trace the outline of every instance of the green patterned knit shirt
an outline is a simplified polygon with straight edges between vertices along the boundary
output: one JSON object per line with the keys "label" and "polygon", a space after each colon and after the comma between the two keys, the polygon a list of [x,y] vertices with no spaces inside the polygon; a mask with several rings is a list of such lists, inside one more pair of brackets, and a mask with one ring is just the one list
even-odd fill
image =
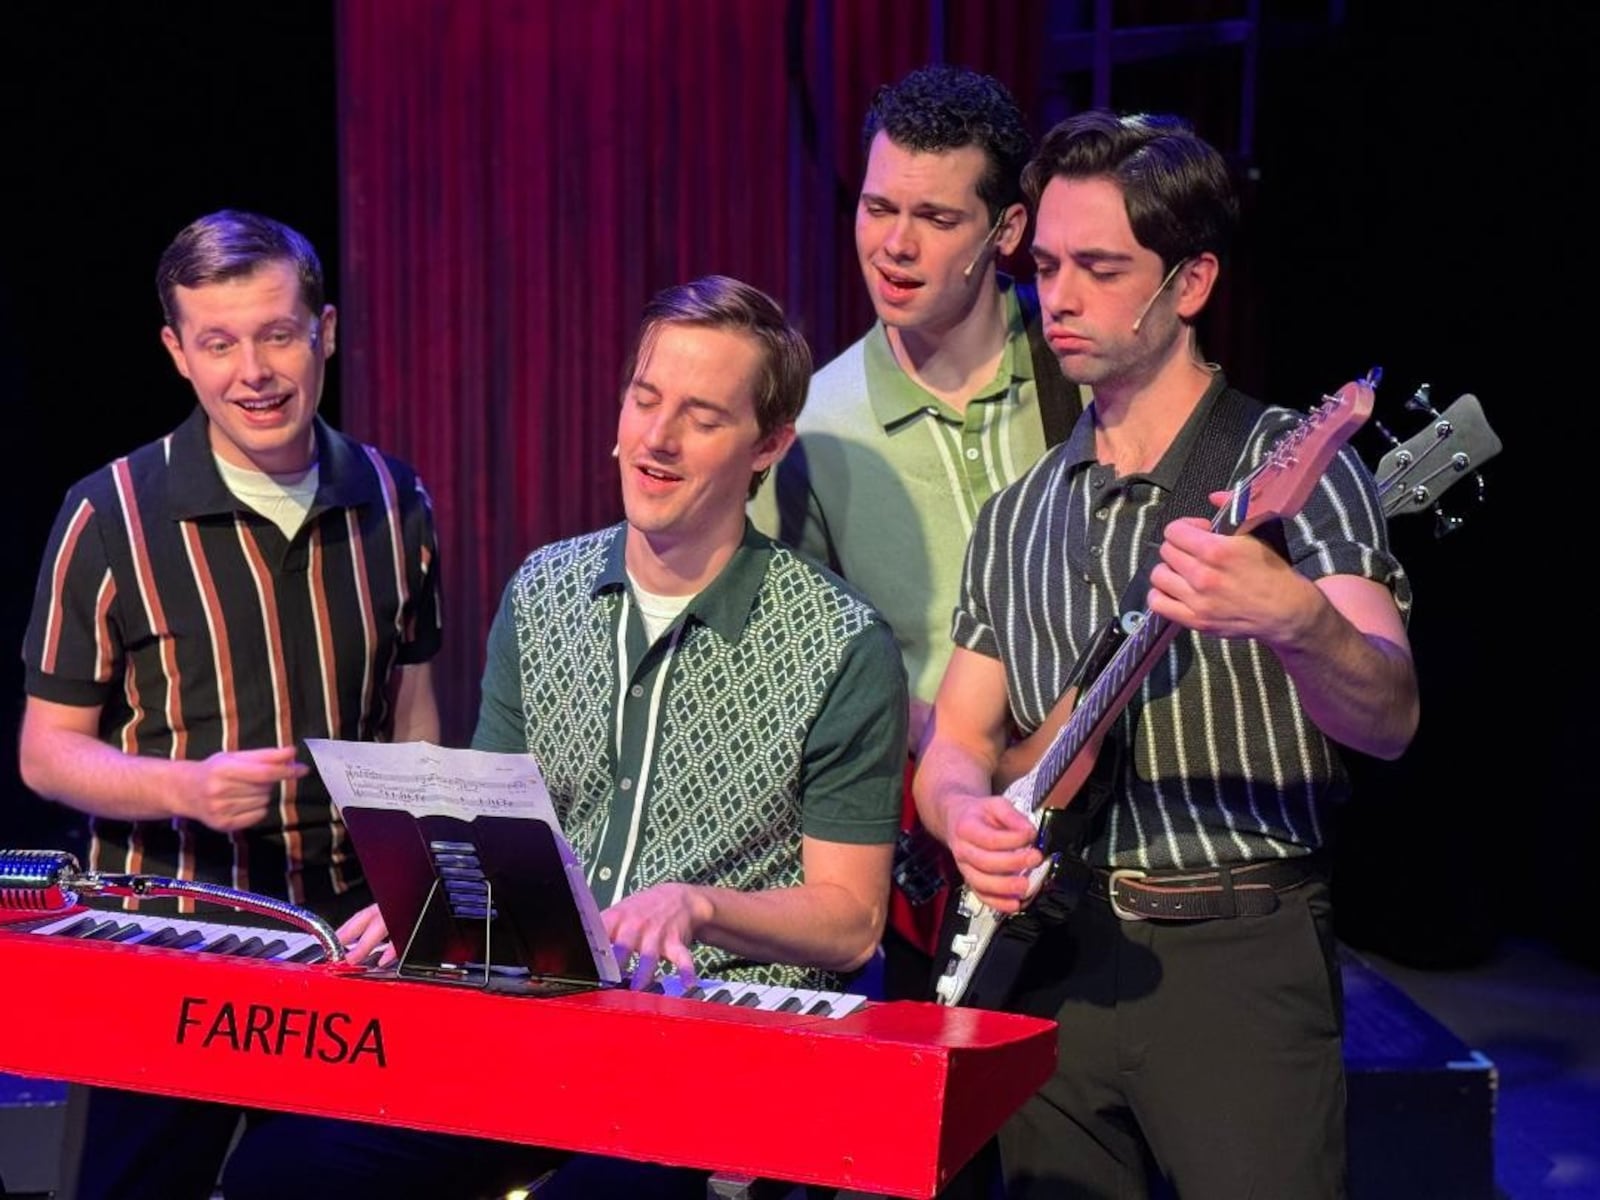
{"label": "green patterned knit shirt", "polygon": [[[875,610],[837,578],[748,527],[731,561],[652,644],[648,642],[624,567],[625,524],[541,548],[510,579],[490,634],[475,749],[531,753],[539,763],[564,832],[581,859],[601,908],[654,884],[672,880],[748,891],[796,886],[802,882],[801,837],[855,844],[889,843],[898,830],[904,760],[906,680],[894,639]],[[702,944],[694,950],[700,976],[801,987],[837,987],[840,980],[826,972],[789,965],[759,964]]]}

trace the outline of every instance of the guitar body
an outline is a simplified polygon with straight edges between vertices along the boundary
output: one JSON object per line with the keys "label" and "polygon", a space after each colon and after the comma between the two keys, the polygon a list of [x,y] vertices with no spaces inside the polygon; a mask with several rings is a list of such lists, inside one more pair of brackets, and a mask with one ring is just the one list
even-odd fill
{"label": "guitar body", "polygon": [[1046,858],[1030,879],[1029,901],[1018,914],[1001,914],[981,903],[965,885],[946,914],[935,961],[945,967],[934,983],[935,998],[943,1003],[994,1009],[1005,1007],[1027,958],[1040,935],[1069,916],[1089,878],[1081,863],[1082,842],[1093,814],[1067,810],[1093,771],[1110,720],[1101,720],[1041,800],[1034,775],[1046,751],[1061,740],[1085,690],[1098,679],[1126,638],[1117,624],[1106,624],[1074,666],[1064,690],[1042,724],[1027,737],[1012,743],[1002,754],[995,771],[994,786],[1035,825],[1035,841]]}
{"label": "guitar body", "polygon": [[916,811],[912,790],[915,763],[908,760],[903,782],[901,825],[895,846],[887,925],[907,943],[925,955],[935,955],[939,946],[944,915],[953,889],[960,881],[959,872],[947,848],[922,826]]}

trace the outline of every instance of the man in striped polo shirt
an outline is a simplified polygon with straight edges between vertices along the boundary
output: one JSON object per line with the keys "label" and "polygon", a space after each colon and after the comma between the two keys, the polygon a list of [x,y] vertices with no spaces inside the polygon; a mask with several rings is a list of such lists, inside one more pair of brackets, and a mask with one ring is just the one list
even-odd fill
{"label": "man in striped polo shirt", "polygon": [[1406,748],[1418,723],[1417,687],[1404,623],[1410,588],[1388,545],[1371,475],[1345,446],[1274,540],[1214,531],[1207,519],[1161,509],[1193,455],[1210,462],[1199,496],[1254,469],[1294,416],[1242,398],[1201,355],[1194,324],[1211,294],[1238,210],[1224,159],[1177,118],[1084,112],[1056,126],[1023,176],[1038,211],[1033,247],[1046,333],[1068,379],[1092,386],[1094,400],[1067,440],[981,512],[967,556],[950,660],[915,788],[922,818],[949,845],[973,897],[1006,914],[1029,900],[1030,873],[1043,861],[1032,822],[995,791],[1011,741],[1043,726],[1093,636],[1123,608],[1145,607],[1137,570],[1148,566],[1148,614],[1177,630],[1100,745],[1095,772],[1066,813],[1097,803],[1066,877],[1088,894],[1063,896],[1017,975],[1006,1006],[1059,1018],[1059,1071],[1000,1134],[1011,1197],[1146,1194],[1151,1161],[1185,1200],[1246,1196],[1340,1197],[1345,1187],[1342,1011],[1323,848],[1329,809],[1348,789],[1336,746],[1391,759]]}
{"label": "man in striped polo shirt", "polygon": [[[715,275],[663,291],[648,304],[626,378],[616,436],[625,522],[539,548],[512,575],[491,629],[474,748],[536,757],[563,829],[585,868],[608,934],[635,987],[663,972],[809,988],[837,988],[872,957],[883,929],[900,800],[907,700],[904,669],[892,636],[877,612],[831,573],[756,532],[746,518],[746,500],[792,439],[810,372],[810,349],[770,297],[737,280]],[[562,1162],[540,1197],[705,1197],[707,1173],[587,1157],[569,1161],[537,1149],[308,1118],[291,1118],[240,1148],[224,1181],[229,1200],[276,1200],[311,1172],[333,1196],[490,1195]],[[358,954],[386,936],[374,911],[350,925]]]}
{"label": "man in striped polo shirt", "polygon": [[[91,868],[210,882],[290,900],[337,922],[371,900],[342,824],[302,745],[306,738],[437,740],[438,724],[429,664],[440,643],[435,534],[429,497],[410,466],[332,430],[316,414],[337,329],[315,250],[301,234],[265,216],[225,209],[192,222],[165,250],[157,270],[164,344],[200,402],[178,429],[87,476],[67,494],[47,545],[23,650],[27,696],[20,746],[21,777],[34,792],[89,814]],[[79,1197],[208,1197],[238,1120],[236,1109],[99,1090],[91,1098]]]}

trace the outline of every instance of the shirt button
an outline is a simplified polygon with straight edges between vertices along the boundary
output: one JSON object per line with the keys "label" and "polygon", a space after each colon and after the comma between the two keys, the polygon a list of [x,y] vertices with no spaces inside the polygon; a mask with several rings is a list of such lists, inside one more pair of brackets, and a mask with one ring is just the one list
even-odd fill
{"label": "shirt button", "polygon": [[974,447],[966,449],[965,454],[966,458],[970,460],[975,460],[979,458],[980,452],[977,448]]}
{"label": "shirt button", "polygon": [[620,790],[627,791],[631,789],[633,785],[632,779],[626,777],[620,780],[619,784]]}
{"label": "shirt button", "polygon": [[599,878],[604,881],[609,881],[612,876],[612,870],[608,867],[601,867],[598,873]]}
{"label": "shirt button", "polygon": [[642,685],[636,684],[630,688],[630,695],[635,698],[641,697],[643,694],[643,689]]}

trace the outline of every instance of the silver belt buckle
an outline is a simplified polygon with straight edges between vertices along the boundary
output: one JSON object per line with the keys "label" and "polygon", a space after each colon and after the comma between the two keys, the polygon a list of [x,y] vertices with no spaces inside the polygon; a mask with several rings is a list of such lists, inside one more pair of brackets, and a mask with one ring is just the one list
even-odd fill
{"label": "silver belt buckle", "polygon": [[1146,915],[1125,909],[1119,904],[1116,894],[1116,887],[1119,881],[1127,879],[1141,879],[1147,877],[1147,872],[1141,869],[1120,868],[1110,871],[1107,887],[1108,900],[1115,915],[1120,919],[1126,921],[1143,921],[1147,919]]}

